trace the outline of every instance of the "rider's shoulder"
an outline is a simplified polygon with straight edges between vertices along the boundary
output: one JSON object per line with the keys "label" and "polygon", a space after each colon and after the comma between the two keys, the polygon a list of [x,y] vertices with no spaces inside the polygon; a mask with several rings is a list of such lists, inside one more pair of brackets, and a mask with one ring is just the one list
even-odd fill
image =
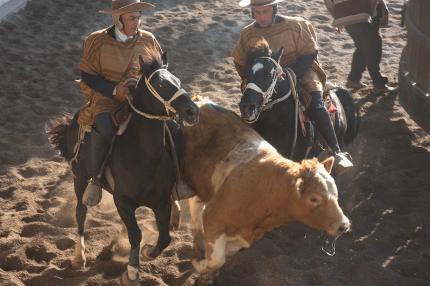
{"label": "rider's shoulder", "polygon": [[101,29],[93,32],[88,35],[86,39],[91,39],[102,38],[108,35],[108,32],[109,28],[103,28],[105,29]]}
{"label": "rider's shoulder", "polygon": [[109,38],[108,33],[109,28],[106,28],[93,32],[86,37],[85,40],[85,45],[89,47],[97,47],[103,43],[105,38]]}
{"label": "rider's shoulder", "polygon": [[241,32],[241,34],[246,34],[255,29],[255,21],[249,24],[244,27],[243,28]]}
{"label": "rider's shoulder", "polygon": [[296,16],[287,16],[281,15],[280,17],[285,20],[283,22],[285,26],[296,27],[298,28],[303,26],[304,25],[309,25],[311,24],[310,21],[302,17]]}

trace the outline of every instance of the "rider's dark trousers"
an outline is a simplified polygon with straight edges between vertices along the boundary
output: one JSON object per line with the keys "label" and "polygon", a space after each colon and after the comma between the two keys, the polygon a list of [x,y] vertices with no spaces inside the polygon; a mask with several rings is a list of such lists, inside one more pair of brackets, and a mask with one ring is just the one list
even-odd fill
{"label": "rider's dark trousers", "polygon": [[95,182],[99,182],[99,178],[97,176],[103,172],[102,167],[105,160],[109,152],[110,147],[113,141],[114,137],[116,133],[116,128],[112,120],[111,116],[109,112],[104,112],[96,115],[91,135],[91,168],[90,173],[91,177]]}
{"label": "rider's dark trousers", "polygon": [[382,53],[382,40],[379,31],[379,24],[376,18],[372,23],[359,23],[345,26],[346,30],[353,40],[356,48],[352,59],[351,70],[348,76],[348,80],[356,82],[361,81],[362,73],[367,69],[375,87],[382,87],[387,83],[388,79],[380,74],[380,65]]}
{"label": "rider's dark trousers", "polygon": [[325,106],[323,100],[322,92],[318,91],[314,91],[310,93],[312,98],[308,111],[309,115],[316,125],[318,130],[334,153],[338,153],[341,152],[334,129],[330,119],[330,115]]}

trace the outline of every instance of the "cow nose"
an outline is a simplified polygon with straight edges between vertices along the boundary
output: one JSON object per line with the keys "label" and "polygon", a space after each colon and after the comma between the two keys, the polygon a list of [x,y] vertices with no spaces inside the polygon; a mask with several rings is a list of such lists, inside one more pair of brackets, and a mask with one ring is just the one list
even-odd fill
{"label": "cow nose", "polygon": [[339,226],[337,230],[338,235],[342,234],[348,231],[350,227],[350,222],[348,221],[344,222],[342,222]]}

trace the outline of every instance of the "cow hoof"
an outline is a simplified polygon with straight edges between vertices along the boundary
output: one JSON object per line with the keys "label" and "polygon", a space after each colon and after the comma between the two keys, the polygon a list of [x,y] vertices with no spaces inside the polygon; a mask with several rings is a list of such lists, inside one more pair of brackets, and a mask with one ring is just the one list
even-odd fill
{"label": "cow hoof", "polygon": [[213,285],[212,282],[213,281],[208,281],[208,280],[202,277],[199,278],[195,281],[194,286],[208,286]]}
{"label": "cow hoof", "polygon": [[127,271],[125,271],[121,276],[121,285],[124,286],[136,286],[140,285],[139,278],[138,278],[134,280],[130,280],[128,276]]}
{"label": "cow hoof", "polygon": [[147,261],[153,260],[154,259],[161,253],[158,249],[158,248],[151,245],[144,245],[141,250],[141,252],[142,260]]}
{"label": "cow hoof", "polygon": [[71,268],[74,270],[78,270],[84,268],[85,268],[86,260],[85,258],[76,256],[72,261],[71,264]]}

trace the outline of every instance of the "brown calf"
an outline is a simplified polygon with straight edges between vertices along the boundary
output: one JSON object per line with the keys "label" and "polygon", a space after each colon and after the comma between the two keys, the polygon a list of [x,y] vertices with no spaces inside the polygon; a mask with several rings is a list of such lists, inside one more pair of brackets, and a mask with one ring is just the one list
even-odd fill
{"label": "brown calf", "polygon": [[246,248],[268,231],[291,221],[300,221],[312,227],[326,231],[333,236],[337,236],[349,229],[350,223],[348,219],[343,213],[337,202],[338,194],[336,185],[329,173],[333,164],[332,157],[320,163],[315,159],[297,163],[283,157],[235,114],[214,104],[207,103],[200,106],[200,122],[196,125],[184,128],[183,161],[183,177],[185,182],[196,191],[197,197],[190,200],[190,208],[194,238],[194,246],[198,257],[193,260],[193,265],[201,275],[200,284],[210,283],[217,271],[225,263],[226,257],[234,255],[242,248]]}

